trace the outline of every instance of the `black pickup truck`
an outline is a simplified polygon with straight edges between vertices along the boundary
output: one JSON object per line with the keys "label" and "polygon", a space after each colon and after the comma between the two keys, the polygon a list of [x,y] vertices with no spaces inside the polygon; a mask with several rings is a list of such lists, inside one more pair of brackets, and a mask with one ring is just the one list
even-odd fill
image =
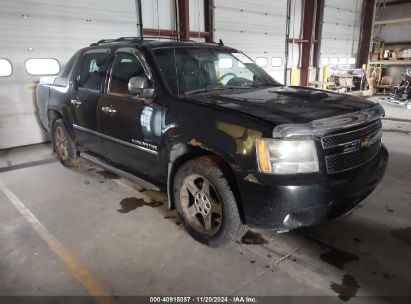
{"label": "black pickup truck", "polygon": [[382,132],[381,121],[384,111],[380,105],[357,97],[314,89],[281,85],[239,51],[221,44],[180,41],[157,41],[135,38],[120,38],[113,40],[102,40],[78,51],[52,83],[39,85],[37,93],[42,123],[51,135],[53,145],[59,159],[66,166],[75,166],[81,157],[153,189],[166,189],[170,208],[175,208],[187,230],[195,239],[210,246],[217,247],[238,239],[251,227],[266,228],[284,231],[321,223],[347,212],[368,196],[382,179],[389,155],[381,140]]}

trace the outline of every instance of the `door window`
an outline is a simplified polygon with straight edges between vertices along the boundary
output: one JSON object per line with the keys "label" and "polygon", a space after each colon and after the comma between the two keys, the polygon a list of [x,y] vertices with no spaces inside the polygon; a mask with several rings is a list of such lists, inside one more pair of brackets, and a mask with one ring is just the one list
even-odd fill
{"label": "door window", "polygon": [[141,76],[146,76],[144,69],[140,61],[133,54],[127,53],[118,53],[114,61],[114,66],[112,72],[109,91],[112,93],[123,94],[130,94],[128,90],[128,85],[129,81],[132,77]]}
{"label": "door window", "polygon": [[79,87],[80,87],[92,90],[96,90],[101,91],[101,86],[105,78],[110,57],[110,54],[104,53],[91,53],[85,55],[82,62],[80,74]]}

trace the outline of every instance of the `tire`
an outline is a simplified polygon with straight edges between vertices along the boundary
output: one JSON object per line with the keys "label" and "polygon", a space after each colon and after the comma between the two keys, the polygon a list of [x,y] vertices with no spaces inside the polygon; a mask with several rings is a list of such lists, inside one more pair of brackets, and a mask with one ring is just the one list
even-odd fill
{"label": "tire", "polygon": [[235,241],[242,237],[248,230],[247,226],[243,224],[241,219],[234,194],[224,173],[217,158],[210,156],[203,156],[184,163],[177,172],[174,179],[173,192],[176,210],[179,217],[188,232],[193,238],[202,243],[211,247],[220,247],[226,245]]}
{"label": "tire", "polygon": [[62,164],[67,167],[77,167],[80,162],[78,155],[78,150],[74,142],[68,132],[63,119],[58,119],[54,121],[52,128],[52,139],[53,147],[57,155],[57,157]]}

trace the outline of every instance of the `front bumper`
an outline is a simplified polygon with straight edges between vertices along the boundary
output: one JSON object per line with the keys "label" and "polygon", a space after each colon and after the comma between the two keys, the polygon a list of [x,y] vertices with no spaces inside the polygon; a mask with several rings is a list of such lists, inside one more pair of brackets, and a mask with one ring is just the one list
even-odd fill
{"label": "front bumper", "polygon": [[244,178],[243,174],[236,175],[238,185],[241,198],[243,216],[247,226],[260,228],[291,229],[319,224],[348,212],[370,194],[383,177],[388,162],[388,152],[383,144],[378,154],[364,165],[346,172],[331,175],[325,174],[305,174],[290,176],[276,176],[258,173],[254,173],[253,178]]}

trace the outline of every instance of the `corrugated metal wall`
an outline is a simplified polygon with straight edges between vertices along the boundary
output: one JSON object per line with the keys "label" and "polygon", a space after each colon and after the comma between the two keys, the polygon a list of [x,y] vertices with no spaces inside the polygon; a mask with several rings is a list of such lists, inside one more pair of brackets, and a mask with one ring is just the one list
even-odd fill
{"label": "corrugated metal wall", "polygon": [[28,75],[25,69],[25,60],[29,58],[56,58],[62,67],[76,50],[102,38],[112,38],[137,35],[135,0],[89,0],[85,1],[75,0],[68,1],[42,0],[20,0],[16,1],[0,0],[0,58],[7,58],[13,64],[13,74],[8,77],[0,77],[0,149],[43,142],[46,138],[36,115],[36,107],[33,96],[33,83],[41,77]]}
{"label": "corrugated metal wall", "polygon": [[[109,38],[138,35],[135,0],[74,0],[67,2],[51,0],[20,0],[16,1],[0,0],[0,59],[5,58],[11,61],[13,66],[13,74],[9,77],[0,77],[0,149],[42,142],[47,139],[37,118],[33,87],[34,82],[39,80],[40,76],[30,76],[25,69],[25,60],[29,58],[56,58],[62,67],[76,50],[102,38]],[[254,60],[265,57],[267,65],[262,67],[281,83],[284,79],[287,0],[262,0],[258,1],[244,0],[214,0],[214,40],[222,39],[225,44],[242,50]],[[361,21],[362,0],[341,1],[337,0],[325,0],[324,19],[321,47],[321,58],[356,58]],[[142,0],[144,28],[174,29],[175,24],[174,0]],[[190,31],[204,31],[204,0],[190,0]],[[302,0],[291,0],[291,10],[290,38],[300,38]],[[300,46],[292,43],[289,47],[289,68],[298,67]],[[280,66],[272,66],[272,58],[281,58],[282,62]]]}
{"label": "corrugated metal wall", "polygon": [[142,0],[142,6],[143,24],[144,28],[163,29],[174,30],[175,26],[175,17],[174,0]]}
{"label": "corrugated metal wall", "polygon": [[[215,41],[222,39],[225,44],[236,48],[242,51],[248,55],[254,60],[260,57],[267,58],[268,64],[264,69],[279,81],[283,83],[284,73],[284,64],[285,46],[286,24],[287,4],[287,0],[279,0],[275,1],[267,0],[254,1],[240,0],[215,0],[214,20],[215,34]],[[281,57],[284,63],[279,67],[272,67],[270,59],[274,57]]]}
{"label": "corrugated metal wall", "polygon": [[358,46],[361,27],[362,0],[351,0],[347,1],[335,0],[325,0],[323,16],[323,21],[321,47],[321,58],[329,58],[330,63],[332,58],[356,58],[358,50]]}

